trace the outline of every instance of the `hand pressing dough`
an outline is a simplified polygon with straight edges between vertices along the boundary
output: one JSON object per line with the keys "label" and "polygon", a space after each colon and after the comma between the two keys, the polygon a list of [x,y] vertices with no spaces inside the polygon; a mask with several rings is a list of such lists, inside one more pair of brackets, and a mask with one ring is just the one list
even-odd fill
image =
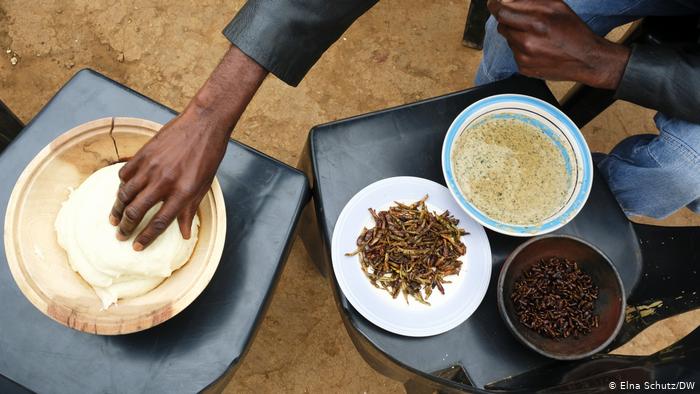
{"label": "hand pressing dough", "polygon": [[120,184],[118,173],[124,163],[118,163],[101,169],[92,174],[76,189],[72,192],[59,211],[55,224],[59,244],[66,251],[72,269],[77,272],[91,285],[102,302],[105,309],[120,299],[140,296],[155,288],[166,278],[186,263],[192,254],[198,238],[199,218],[195,216],[192,226],[191,237],[187,240],[183,239],[176,220],[148,247],[140,252],[134,251],[132,246],[134,239],[149,222],[163,203],[158,204],[149,210],[140,224],[127,241],[117,241],[116,234],[117,228],[109,223],[108,218]]}

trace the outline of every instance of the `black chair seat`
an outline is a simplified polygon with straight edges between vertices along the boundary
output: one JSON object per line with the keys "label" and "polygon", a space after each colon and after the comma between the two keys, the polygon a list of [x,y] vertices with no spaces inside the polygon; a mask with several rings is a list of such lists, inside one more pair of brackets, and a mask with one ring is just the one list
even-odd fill
{"label": "black chair seat", "polygon": [[[122,336],[99,336],[78,332],[56,323],[34,308],[22,295],[13,280],[5,261],[0,262],[0,391],[17,390],[22,386],[33,391],[73,393],[196,392],[215,385],[219,387],[229,379],[248,348],[262,319],[290,249],[296,224],[302,208],[308,199],[308,183],[300,172],[231,140],[218,175],[226,202],[227,232],[223,256],[213,279],[200,297],[176,317],[149,330]],[[37,152],[61,133],[81,123],[109,116],[138,117],[164,123],[176,115],[173,111],[93,71],[83,70],[67,83],[0,156],[0,208],[4,214],[11,190],[21,171]]]}
{"label": "black chair seat", "polygon": [[[554,362],[529,350],[515,339],[503,323],[497,310],[495,288],[500,267],[508,254],[524,240],[487,231],[493,255],[492,276],[488,293],[477,311],[465,323],[446,333],[429,338],[410,338],[392,334],[375,326],[360,315],[343,296],[338,287],[332,272],[329,247],[335,223],[343,207],[355,193],[373,182],[384,178],[403,175],[423,177],[444,184],[440,163],[440,154],[444,136],[451,122],[465,107],[479,99],[498,93],[520,93],[537,97],[556,105],[555,99],[542,81],[517,77],[433,99],[318,126],[312,130],[301,165],[313,183],[313,206],[305,211],[301,235],[314,260],[332,283],[339,312],[355,345],[368,363],[381,373],[405,383],[414,391],[418,386],[431,388],[471,390],[482,389],[503,379],[550,366]],[[579,236],[597,246],[608,255],[620,272],[628,297],[643,281],[645,267],[642,253],[647,249],[641,246],[633,226],[626,218],[603,180],[596,175],[588,202],[577,218],[557,232]],[[687,309],[679,307],[674,309],[674,314]],[[684,268],[678,261],[675,266]]]}

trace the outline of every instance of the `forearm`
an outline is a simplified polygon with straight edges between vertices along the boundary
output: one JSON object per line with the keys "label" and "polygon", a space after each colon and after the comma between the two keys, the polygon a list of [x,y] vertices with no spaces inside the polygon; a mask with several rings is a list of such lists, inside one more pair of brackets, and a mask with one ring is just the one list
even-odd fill
{"label": "forearm", "polygon": [[600,38],[597,46],[591,49],[587,55],[587,64],[590,66],[581,71],[579,79],[575,81],[594,87],[612,90],[616,90],[623,76],[630,54],[630,50],[628,47],[608,41],[604,38]]}
{"label": "forearm", "polygon": [[176,217],[183,237],[189,238],[193,220],[200,202],[209,189],[218,167],[225,153],[230,133],[267,74],[265,70],[233,45],[182,113],[162,127],[158,134],[144,145],[119,172],[121,184],[109,218],[111,224],[118,227],[117,238],[124,241],[136,230],[148,211],[160,200],[164,203],[156,215],[137,236],[132,247],[138,251],[142,250],[161,234]]}
{"label": "forearm", "polygon": [[183,112],[182,116],[195,117],[201,121],[212,123],[207,129],[221,133],[226,139],[267,75],[267,71],[235,46],[231,46],[218,65],[204,84],[196,94]]}

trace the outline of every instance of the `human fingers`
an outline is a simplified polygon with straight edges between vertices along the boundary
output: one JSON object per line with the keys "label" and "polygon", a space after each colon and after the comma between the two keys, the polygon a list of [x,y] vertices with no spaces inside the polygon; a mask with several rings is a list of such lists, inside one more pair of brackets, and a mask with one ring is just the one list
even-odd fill
{"label": "human fingers", "polygon": [[176,198],[172,198],[167,200],[144,229],[137,237],[133,246],[134,250],[141,251],[147,247],[161,234],[162,234],[182,210],[185,204],[185,200]]}
{"label": "human fingers", "polygon": [[156,187],[149,186],[137,194],[132,201],[125,206],[121,220],[118,226],[117,238],[121,240],[127,240],[134,230],[141,222],[145,214],[155,205],[161,200],[161,196]]}
{"label": "human fingers", "polygon": [[[505,5],[507,5],[516,1],[517,0],[488,0],[487,3],[487,7],[492,15],[497,16],[499,10]],[[523,2],[527,2],[527,0],[519,0],[517,1]]]}
{"label": "human fingers", "polygon": [[487,7],[489,11],[493,16],[497,18],[500,10],[502,7],[502,2],[499,0],[488,0],[487,3]]}
{"label": "human fingers", "polygon": [[142,156],[137,153],[134,157],[130,158],[126,163],[119,171],[119,176],[123,183],[129,180],[138,173],[140,166]]}
{"label": "human fingers", "polygon": [[535,43],[535,39],[527,33],[511,29],[505,26],[498,25],[498,32],[504,37],[515,56],[519,54],[530,54],[534,48]]}
{"label": "human fingers", "polygon": [[181,233],[184,239],[189,239],[191,235],[192,222],[203,199],[206,195],[210,189],[211,180],[205,185],[207,186],[202,187],[200,191],[196,197],[192,200],[178,217],[178,222]]}
{"label": "human fingers", "polygon": [[191,232],[192,224],[194,217],[196,213],[196,208],[190,205],[178,215],[177,220],[178,220],[178,224],[181,234],[184,239],[189,239],[191,236]]}
{"label": "human fingers", "polygon": [[511,4],[501,5],[498,9],[497,14],[493,14],[500,26],[505,26],[511,29],[527,32],[541,32],[548,27],[547,26],[544,20],[540,17],[540,13],[530,10],[511,7]]}
{"label": "human fingers", "polygon": [[146,176],[138,176],[126,181],[122,182],[118,190],[116,198],[110,213],[109,220],[112,225],[117,226],[122,219],[124,209],[139,193],[145,187],[148,180]]}

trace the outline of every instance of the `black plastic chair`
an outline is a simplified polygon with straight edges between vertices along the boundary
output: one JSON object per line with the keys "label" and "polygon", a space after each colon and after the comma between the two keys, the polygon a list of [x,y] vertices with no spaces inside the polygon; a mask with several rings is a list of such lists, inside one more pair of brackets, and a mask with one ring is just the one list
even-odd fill
{"label": "black plastic chair", "polygon": [[[58,324],[42,314],[27,301],[13,280],[0,242],[0,298],[3,302],[0,312],[0,393],[53,392],[127,392],[163,393],[182,392],[220,392],[231,379],[253,341],[282,272],[294,239],[295,229],[301,210],[309,198],[308,181],[300,172],[231,139],[217,174],[226,205],[227,231],[223,255],[214,276],[201,295],[183,311],[168,321],[144,331],[118,336],[100,336],[76,331]],[[0,155],[0,212],[4,213],[14,184],[27,163],[44,147],[66,130],[95,119],[124,116],[142,118],[164,124],[177,115],[174,111],[92,70],[86,69],[78,72],[54,96]],[[90,371],[76,379],[76,371]]]}
{"label": "black plastic chair", "polygon": [[[408,393],[495,393],[499,392],[518,393],[552,392],[569,393],[601,392],[608,388],[621,389],[621,383],[626,382],[628,389],[636,389],[632,384],[680,382],[687,385],[700,381],[700,328],[696,328],[693,332],[668,347],[648,356],[626,356],[601,353],[583,360],[572,362],[553,362],[539,368],[485,386],[483,390],[472,387],[467,374],[459,366],[435,373],[431,376],[417,375],[403,383]],[[700,236],[700,227],[663,227],[632,224],[640,245],[642,262],[640,278],[628,300],[626,319],[618,336],[606,351],[610,351],[627,342],[644,329],[665,318],[699,308],[698,281],[700,277],[700,248],[696,245]],[[367,361],[372,353],[371,346],[359,340],[351,333],[358,349]],[[374,361],[369,364],[379,371],[387,370],[391,362],[375,355]],[[693,389],[686,385],[686,390]]]}
{"label": "black plastic chair", "polygon": [[[524,240],[487,231],[494,261],[490,289],[477,312],[468,321],[445,334],[427,338],[404,338],[381,330],[362,317],[345,299],[333,276],[329,247],[335,222],[342,208],[353,194],[374,180],[401,175],[417,176],[443,182],[439,159],[444,133],[456,115],[474,101],[494,94],[513,93],[529,94],[555,104],[556,100],[543,82],[516,76],[505,80],[440,97],[318,126],[313,128],[299,164],[313,184],[313,199],[306,207],[300,223],[300,235],[312,259],[331,284],[338,310],[348,333],[358,351],[369,365],[382,374],[403,383],[409,392],[532,392],[544,389],[573,393],[582,388],[601,391],[611,382],[635,381],[652,376],[658,381],[697,380],[700,371],[693,367],[700,362],[700,330],[665,350],[649,357],[632,357],[601,354],[578,362],[558,362],[540,357],[515,341],[502,323],[495,304],[495,278],[503,261],[510,252]],[[624,215],[602,178],[596,176],[589,201],[580,214],[559,232],[582,237],[602,249],[617,266],[628,294],[627,319],[614,343],[607,351],[625,343],[642,330],[661,319],[700,307],[700,298],[697,292],[700,281],[700,227],[662,227],[631,223]],[[453,359],[443,362],[437,359],[449,351]]]}
{"label": "black plastic chair", "polygon": [[[697,366],[700,355],[700,327],[678,342],[654,354],[647,356],[626,356],[600,355],[580,362],[564,363],[505,380],[488,387],[492,391],[516,391],[537,392],[541,391],[580,392],[593,391],[601,386],[601,382],[606,383],[609,389],[633,390],[645,389],[643,381],[650,384],[676,384],[675,389],[690,390],[698,390],[697,382],[700,375]],[[658,386],[665,391],[674,390],[673,386]]]}

